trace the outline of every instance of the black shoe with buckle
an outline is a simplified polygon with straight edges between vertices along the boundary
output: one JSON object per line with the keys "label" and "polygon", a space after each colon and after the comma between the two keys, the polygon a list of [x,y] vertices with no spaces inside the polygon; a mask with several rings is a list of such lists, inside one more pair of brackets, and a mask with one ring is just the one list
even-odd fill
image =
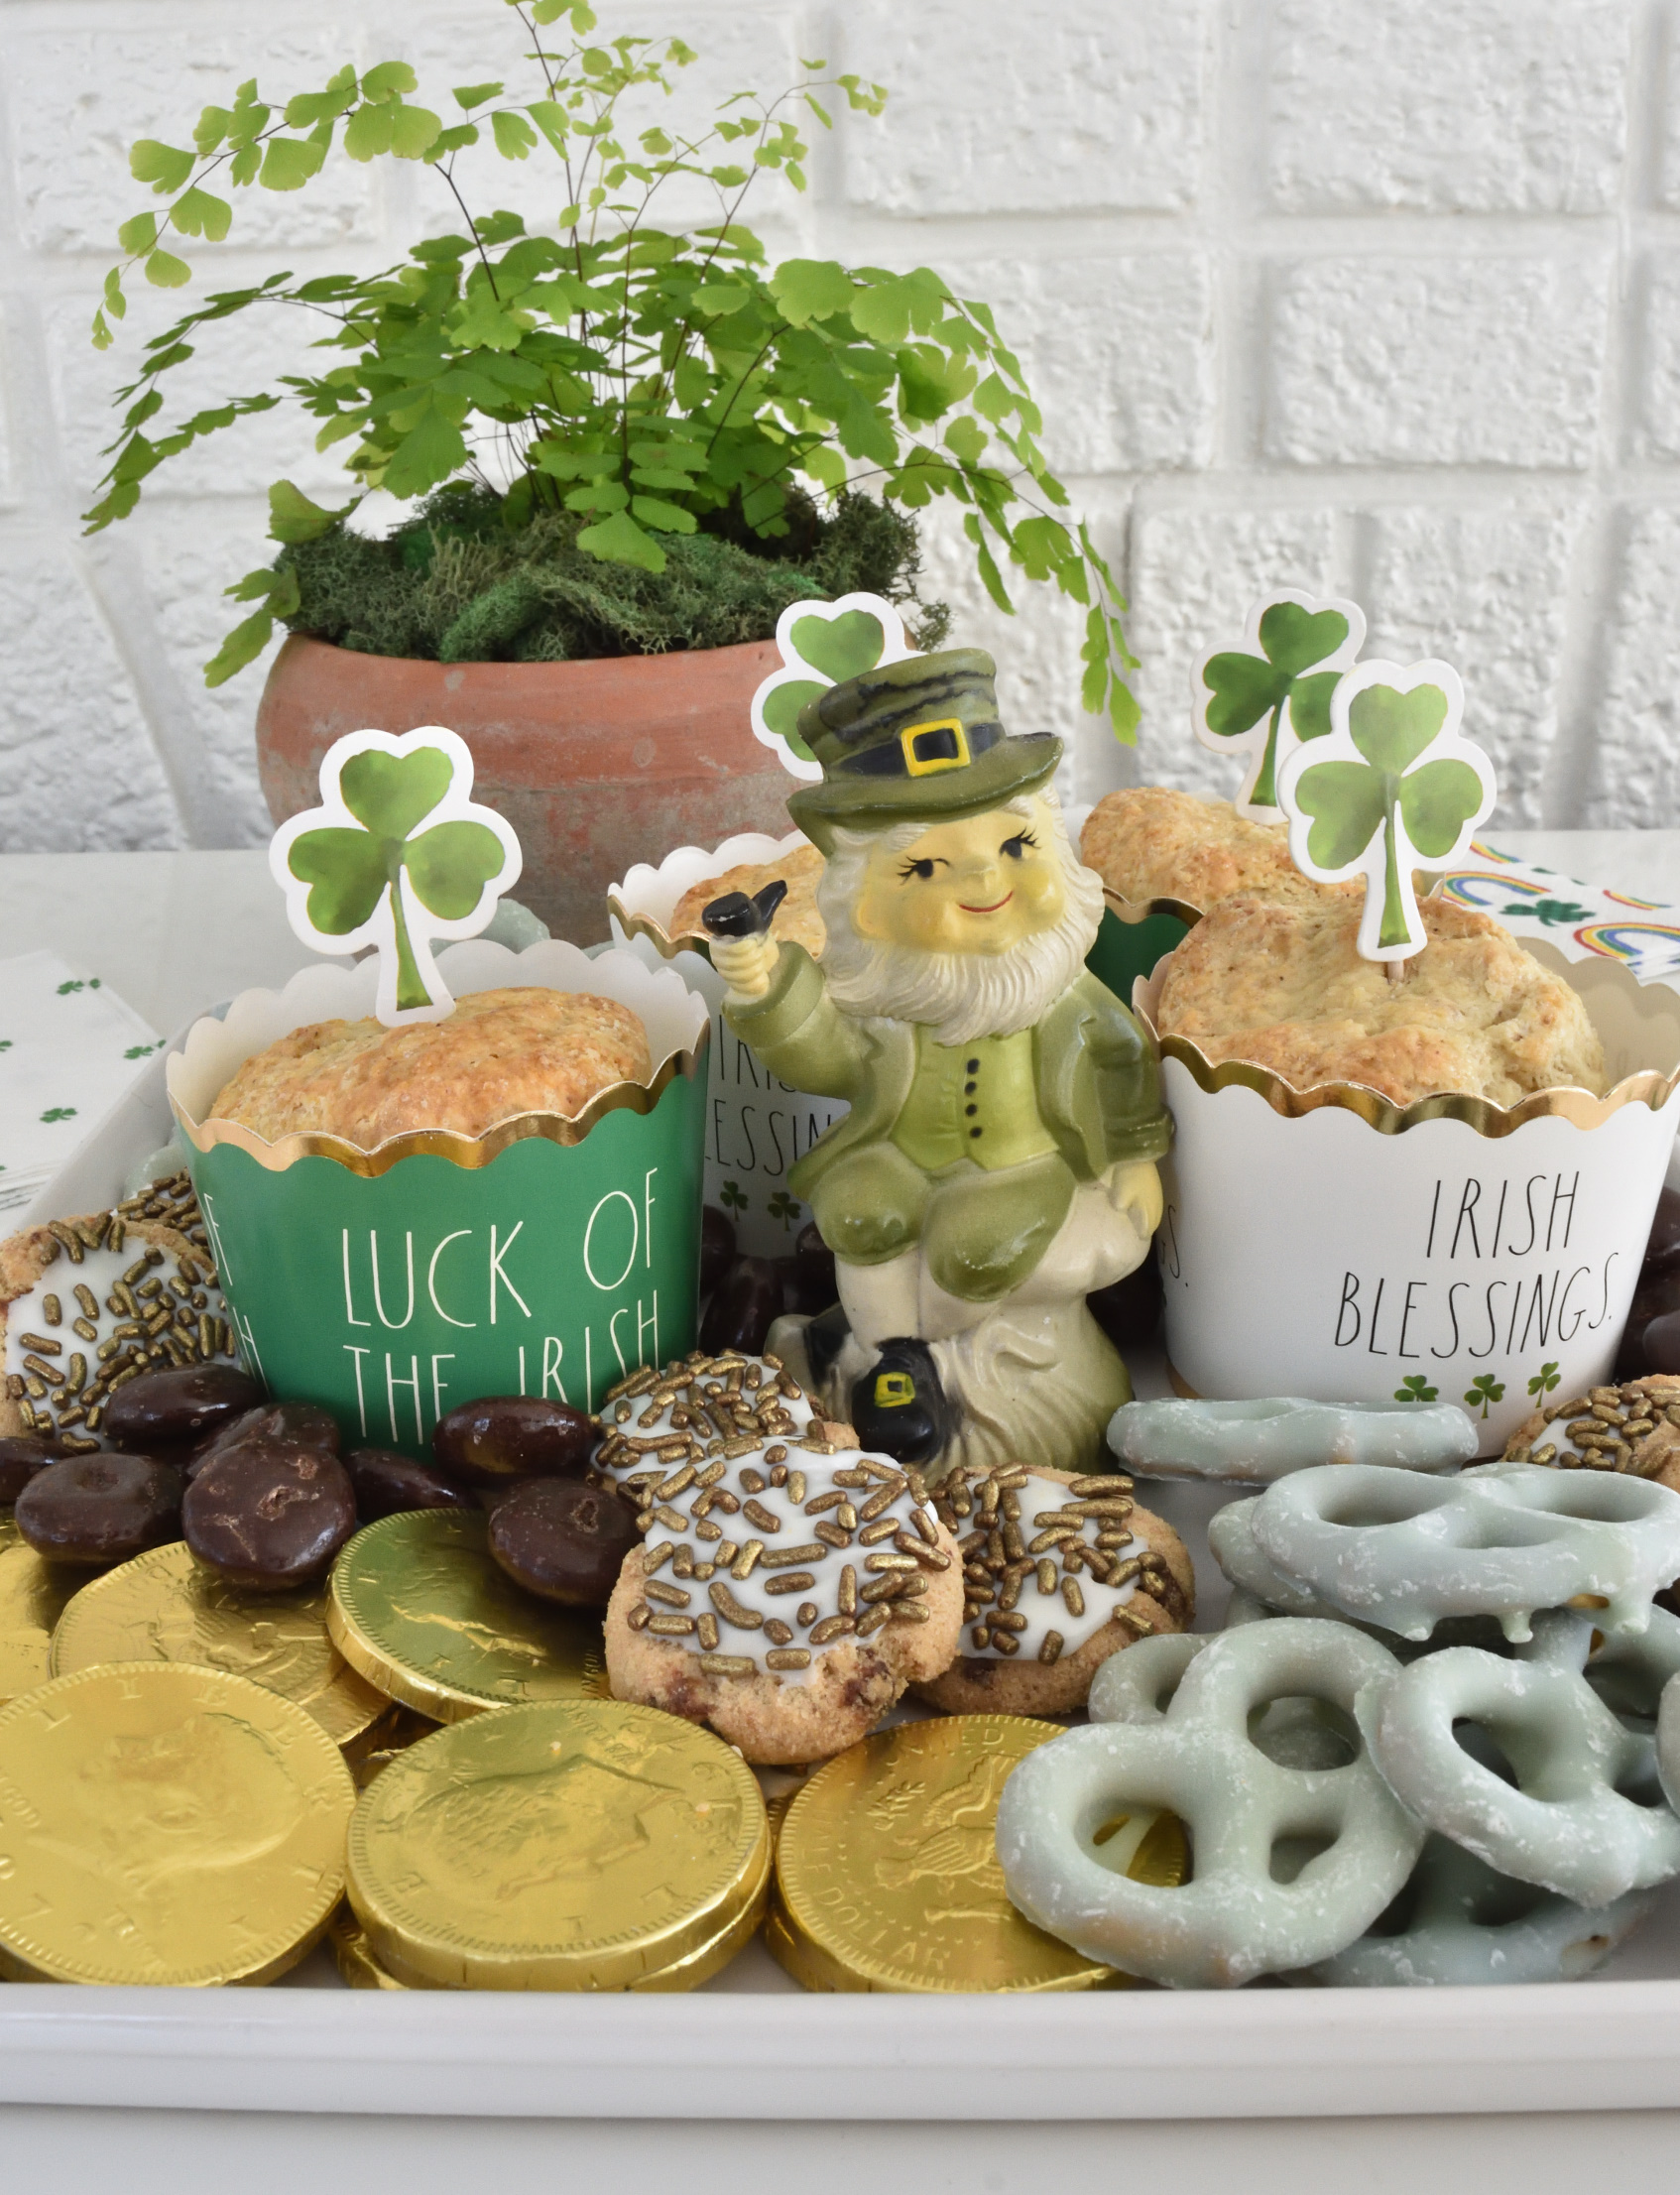
{"label": "black shoe with buckle", "polygon": [[931,1462],[945,1447],[951,1435],[951,1412],[927,1344],[910,1336],[887,1340],[875,1365],[855,1382],[851,1396],[851,1418],[863,1448],[889,1455],[897,1462],[917,1465]]}

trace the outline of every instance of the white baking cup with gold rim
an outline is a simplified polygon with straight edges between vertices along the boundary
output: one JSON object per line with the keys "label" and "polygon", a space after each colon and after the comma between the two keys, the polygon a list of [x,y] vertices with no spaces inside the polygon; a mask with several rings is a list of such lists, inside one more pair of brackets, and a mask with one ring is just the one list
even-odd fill
{"label": "white baking cup with gold rim", "polygon": [[[1483,1455],[1496,1455],[1538,1399],[1573,1395],[1609,1376],[1620,1340],[1651,1221],[1680,1124],[1680,994],[1605,958],[1573,962],[1537,940],[1526,947],[1578,991],[1603,1041],[1611,1087],[1603,1099],[1573,1088],[1540,1091],[1508,1109],[1470,1096],[1438,1095],[1401,1108],[1361,1085],[1337,1081],[1299,1092],[1269,1069],[1237,1060],[1214,1066],[1186,1038],[1160,1038],[1163,1092],[1176,1124],[1157,1250],[1163,1280],[1169,1369],[1178,1392],[1226,1400],[1297,1394],[1334,1402],[1442,1400],[1471,1412]],[[1152,1035],[1166,962],[1133,996]]]}
{"label": "white baking cup with gold rim", "polygon": [[763,1257],[785,1256],[812,1214],[786,1187],[786,1173],[828,1127],[850,1111],[847,1102],[798,1090],[770,1074],[726,1025],[721,1010],[726,985],[710,964],[704,934],[674,930],[674,910],[691,887],[740,865],[765,865],[810,844],[802,831],[794,830],[780,838],[756,832],[737,833],[712,850],[687,845],[672,850],[657,867],[638,863],[607,892],[614,942],[670,961],[707,1001],[712,1020],[704,1172],[706,1202],[730,1216],[741,1253]]}

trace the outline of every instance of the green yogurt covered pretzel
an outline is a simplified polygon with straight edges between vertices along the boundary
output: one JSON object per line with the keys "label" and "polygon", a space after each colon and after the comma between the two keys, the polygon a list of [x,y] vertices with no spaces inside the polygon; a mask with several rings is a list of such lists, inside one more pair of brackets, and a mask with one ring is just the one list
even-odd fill
{"label": "green yogurt covered pretzel", "polygon": [[[996,1845],[1011,1898],[1026,1917],[1089,1956],[1172,1988],[1236,1987],[1262,1973],[1289,1971],[1329,1957],[1366,1931],[1409,1877],[1424,1834],[1379,1777],[1351,1722],[1360,1693],[1392,1680],[1399,1666],[1382,1647],[1345,1625],[1285,1619],[1212,1637],[1190,1657],[1160,1719],[1103,1722],[1069,1732],[1032,1753],[1011,1775],[1000,1800]],[[1105,1864],[1097,1836],[1117,1815],[1168,1808],[1186,1825],[1194,1861],[1191,1880],[1171,1890],[1132,1881]],[[1282,1766],[1250,1738],[1251,1718],[1274,1702],[1304,1698],[1338,1712],[1345,1737],[1339,1767],[1307,1768]],[[1177,1655],[1156,1655],[1134,1690],[1119,1671],[1097,1697],[1150,1715],[1171,1681]]]}
{"label": "green yogurt covered pretzel", "polygon": [[1680,1812],[1680,1676],[1669,1681],[1662,1696],[1657,1722],[1655,1743],[1658,1772],[1662,1787],[1670,1805]]}
{"label": "green yogurt covered pretzel", "polygon": [[[1247,1515],[1255,1548],[1282,1577],[1346,1615],[1423,1641],[1443,1618],[1495,1614],[1512,1643],[1529,1638],[1533,1614],[1591,1596],[1602,1609],[1595,1621],[1605,1634],[1645,1629],[1653,1593],[1680,1573],[1680,1497],[1661,1485],[1624,1476],[1558,1472],[1539,1466],[1497,1464],[1443,1482],[1380,1467],[1330,1466],[1297,1473],[1270,1486]],[[1239,1577],[1262,1598],[1270,1597],[1252,1575]]]}
{"label": "green yogurt covered pretzel", "polygon": [[1399,1987],[1513,1984],[1580,1980],[1599,1967],[1645,1917],[1655,1899],[1652,1891],[1632,1891],[1592,1912],[1569,1899],[1499,1875],[1482,1860],[1439,1836],[1429,1838],[1410,1882],[1383,1920],[1401,1925],[1370,1931],[1338,1954],[1288,1979],[1294,1982],[1340,1987]]}
{"label": "green yogurt covered pretzel", "polygon": [[[1680,1819],[1660,1802],[1652,1740],[1626,1728],[1583,1675],[1560,1659],[1508,1660],[1474,1648],[1451,1648],[1417,1660],[1362,1705],[1361,1722],[1375,1763],[1396,1797],[1424,1824],[1474,1853],[1498,1872],[1595,1908],[1680,1874]],[[1491,1762],[1476,1758],[1456,1727],[1468,1722],[1498,1751]],[[1502,1759],[1515,1782],[1499,1772]]]}
{"label": "green yogurt covered pretzel", "polygon": [[1108,1429],[1108,1442],[1126,1470],[1152,1479],[1188,1478],[1264,1485],[1301,1469],[1324,1464],[1362,1464],[1432,1473],[1455,1469],[1474,1458],[1479,1441],[1469,1416],[1456,1405],[1394,1402],[1326,1403],[1295,1397],[1226,1402],[1173,1397],[1127,1402],[1116,1411]]}

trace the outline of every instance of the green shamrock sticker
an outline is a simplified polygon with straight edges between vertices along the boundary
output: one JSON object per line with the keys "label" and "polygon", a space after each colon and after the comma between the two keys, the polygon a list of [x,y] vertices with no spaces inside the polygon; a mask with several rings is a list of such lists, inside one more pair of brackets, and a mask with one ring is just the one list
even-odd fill
{"label": "green shamrock sticker", "polygon": [[830,603],[800,600],[782,610],[775,635],[782,666],[758,687],[750,707],[754,736],[774,751],[790,775],[805,782],[819,782],[823,771],[796,728],[800,710],[830,687],[885,664],[901,660],[912,654],[899,611],[882,597],[857,591]]}
{"label": "green shamrock sticker", "polygon": [[1463,687],[1451,666],[1431,660],[1406,668],[1372,660],[1342,676],[1331,699],[1331,732],[1290,755],[1278,774],[1279,798],[1290,823],[1290,852],[1297,869],[1323,883],[1341,882],[1363,872],[1368,885],[1357,949],[1368,960],[1404,961],[1427,942],[1410,876],[1417,861],[1442,864],[1462,856],[1498,794],[1490,758],[1457,733],[1463,709]]}
{"label": "green shamrock sticker", "polygon": [[1251,610],[1242,648],[1213,649],[1198,661],[1194,679],[1194,725],[1198,742],[1214,752],[1246,754],[1250,766],[1235,803],[1238,813],[1261,822],[1281,819],[1275,779],[1281,757],[1296,744],[1329,735],[1331,697],[1341,676],[1355,662],[1366,635],[1366,618],[1356,603],[1284,590]]}
{"label": "green shamrock sticker", "polygon": [[372,943],[381,956],[376,1014],[388,1026],[442,1019],[454,1005],[432,957],[431,941],[465,938],[487,926],[497,899],[517,881],[523,864],[518,839],[503,817],[470,799],[474,765],[464,741],[444,727],[427,727],[399,737],[372,730],[347,734],[332,745],[319,768],[322,805],[294,817],[275,834],[270,851],[271,872],[286,893],[289,921],[300,938],[319,951],[342,954]]}

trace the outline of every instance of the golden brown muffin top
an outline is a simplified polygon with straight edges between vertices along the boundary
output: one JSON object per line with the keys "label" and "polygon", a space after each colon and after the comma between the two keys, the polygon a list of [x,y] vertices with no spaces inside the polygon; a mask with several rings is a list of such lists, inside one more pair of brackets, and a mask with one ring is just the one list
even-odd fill
{"label": "golden brown muffin top", "polygon": [[1374,1088],[1399,1106],[1442,1092],[1476,1095],[1505,1107],[1538,1090],[1570,1085],[1602,1096],[1607,1084],[1602,1046],[1578,994],[1488,915],[1433,898],[1419,903],[1428,942],[1393,983],[1381,964],[1360,959],[1356,945],[1364,893],[1306,903],[1282,903],[1247,893],[1225,900],[1203,917],[1169,959],[1159,1001],[1159,1034],[1187,1038],[1212,1062],[1242,1058],[1269,1068],[1297,1090],[1344,1080]]}
{"label": "golden brown muffin top", "polygon": [[1117,896],[1137,905],[1167,898],[1204,912],[1234,893],[1260,891],[1270,897],[1305,900],[1362,890],[1359,886],[1326,887],[1304,877],[1290,860],[1286,825],[1259,823],[1240,816],[1229,801],[1208,801],[1183,792],[1158,786],[1112,792],[1096,804],[1081,833],[1081,857]]}
{"label": "golden brown muffin top", "polygon": [[646,1031],[635,1012],[609,997],[537,988],[485,990],[462,998],[444,1021],[388,1029],[373,1019],[329,1021],[297,1029],[245,1062],[216,1098],[211,1117],[238,1122],[269,1143],[298,1132],[327,1133],[368,1151],[394,1136],[420,1130],[445,1130],[474,1137],[519,1114],[545,1113],[572,1119],[605,1089],[620,1081],[648,1081],[652,1065]]}
{"label": "golden brown muffin top", "polygon": [[765,864],[742,864],[692,886],[676,904],[668,933],[670,937],[705,936],[701,911],[714,900],[736,890],[752,898],[777,878],[786,882],[787,891],[772,921],[771,934],[780,943],[798,943],[814,958],[820,957],[825,941],[825,928],[816,904],[816,892],[825,866],[823,854],[807,842]]}

